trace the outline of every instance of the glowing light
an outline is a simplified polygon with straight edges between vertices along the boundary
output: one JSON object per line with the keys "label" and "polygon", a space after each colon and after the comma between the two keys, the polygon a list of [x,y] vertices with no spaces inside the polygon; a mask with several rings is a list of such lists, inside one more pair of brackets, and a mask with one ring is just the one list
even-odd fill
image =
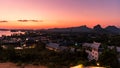
{"label": "glowing light", "polygon": [[71,68],[83,68],[83,65],[81,64],[76,66],[70,67]]}
{"label": "glowing light", "polygon": [[26,38],[26,41],[28,41],[28,38]]}
{"label": "glowing light", "polygon": [[97,63],[98,66],[89,66],[85,67],[81,64],[76,66],[70,67],[71,68],[106,68],[104,67],[100,67],[99,65],[101,64]]}
{"label": "glowing light", "polygon": [[97,62],[97,66],[100,66],[99,62],[98,64]]}
{"label": "glowing light", "polygon": [[93,66],[88,66],[86,67],[83,68],[105,68],[105,67]]}

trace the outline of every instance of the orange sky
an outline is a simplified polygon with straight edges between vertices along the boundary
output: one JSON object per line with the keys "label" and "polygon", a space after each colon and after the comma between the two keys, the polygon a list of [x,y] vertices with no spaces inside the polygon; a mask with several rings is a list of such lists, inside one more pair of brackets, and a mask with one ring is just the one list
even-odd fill
{"label": "orange sky", "polygon": [[[76,26],[87,25],[88,27],[92,27],[97,24],[101,24],[104,27],[108,25],[115,25],[119,27],[120,25],[120,13],[119,15],[120,10],[119,5],[120,7],[120,0],[0,0],[0,28],[16,28],[33,29],[51,28],[56,28],[71,27]],[[26,20],[28,21],[22,22],[17,20]],[[37,20],[35,21],[29,21],[31,20]]]}
{"label": "orange sky", "polygon": [[[51,28],[59,28],[72,27],[86,25],[91,28],[96,25],[100,23],[102,24],[103,28],[104,27],[106,26],[106,22],[101,23],[103,21],[88,21],[84,22],[83,20],[83,22],[75,21],[55,21],[51,20],[53,21],[49,20],[50,21],[45,20],[41,22],[29,22],[31,21],[25,22],[11,21],[0,23],[0,25],[1,23],[0,28],[9,28],[7,29],[11,28],[9,29],[15,29],[15,28],[19,29],[23,28],[24,29],[39,29],[46,28],[44,29]],[[109,25],[113,25],[115,24],[111,24]]]}

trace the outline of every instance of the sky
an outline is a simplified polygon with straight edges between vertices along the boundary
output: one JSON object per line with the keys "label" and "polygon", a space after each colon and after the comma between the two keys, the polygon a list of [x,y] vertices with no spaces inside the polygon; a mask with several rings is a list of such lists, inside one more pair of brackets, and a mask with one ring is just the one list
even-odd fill
{"label": "sky", "polygon": [[92,27],[98,24],[100,24],[104,27],[106,27],[108,25],[114,25],[118,27],[120,27],[120,0],[0,0],[0,28],[8,28],[12,29],[16,28],[17,29],[21,28],[26,29],[31,29],[56,28],[61,28],[70,27],[86,25],[89,27]]}

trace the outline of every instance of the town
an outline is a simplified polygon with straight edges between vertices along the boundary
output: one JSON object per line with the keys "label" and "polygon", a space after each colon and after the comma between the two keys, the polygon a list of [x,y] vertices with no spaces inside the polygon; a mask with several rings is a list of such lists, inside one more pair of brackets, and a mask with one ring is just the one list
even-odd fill
{"label": "town", "polygon": [[40,30],[42,31],[36,30],[26,30],[24,34],[18,33],[20,34],[13,34],[9,36],[7,36],[3,35],[0,39],[0,52],[1,50],[0,57],[1,57],[0,62],[3,62],[8,61],[18,63],[18,65],[21,65],[23,63],[31,63],[37,65],[41,64],[46,65],[52,68],[69,68],[69,67],[77,65],[82,64],[85,66],[100,66],[108,68],[119,68],[120,62],[120,40],[120,35],[112,34],[104,34],[96,33],[76,32],[54,32],[46,31]]}

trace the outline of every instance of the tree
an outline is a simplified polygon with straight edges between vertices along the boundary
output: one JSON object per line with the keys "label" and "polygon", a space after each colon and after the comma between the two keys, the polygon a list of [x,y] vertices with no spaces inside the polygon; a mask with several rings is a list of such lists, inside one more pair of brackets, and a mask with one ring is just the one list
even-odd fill
{"label": "tree", "polygon": [[119,68],[119,62],[118,61],[116,52],[114,50],[110,50],[108,49],[104,51],[102,51],[104,52],[100,55],[99,60],[100,65],[105,66],[103,65],[108,66],[109,66],[113,68]]}

